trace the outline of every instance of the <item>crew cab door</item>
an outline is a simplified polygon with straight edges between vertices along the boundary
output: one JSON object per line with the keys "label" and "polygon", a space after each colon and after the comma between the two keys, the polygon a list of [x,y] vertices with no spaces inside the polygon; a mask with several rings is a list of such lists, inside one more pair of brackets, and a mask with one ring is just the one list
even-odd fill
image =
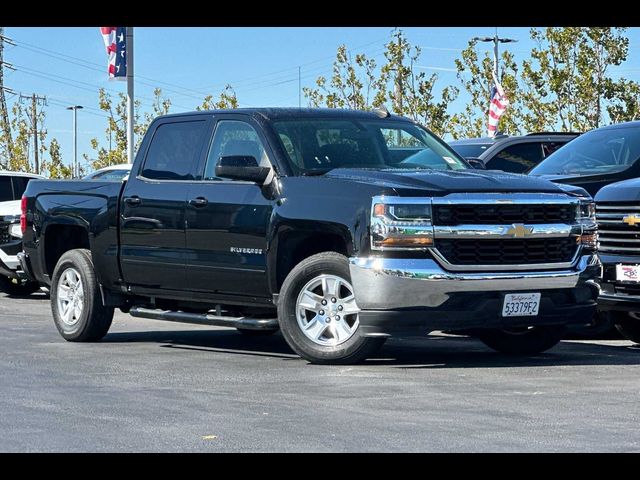
{"label": "crew cab door", "polygon": [[218,117],[208,152],[201,165],[200,180],[191,184],[186,208],[187,230],[186,235],[187,247],[186,276],[189,287],[197,291],[221,294],[235,294],[265,297],[269,296],[266,271],[267,242],[266,237],[274,200],[269,198],[269,189],[250,181],[233,180],[215,177],[215,167],[222,155],[255,156],[261,166],[271,166],[272,153],[259,128],[247,115]]}
{"label": "crew cab door", "polygon": [[185,211],[189,185],[194,179],[194,174],[203,151],[211,118],[204,116],[166,118],[152,124],[148,133],[151,142],[145,140],[121,197],[120,240],[120,260],[124,281],[133,288],[140,287],[156,289],[185,290],[189,288],[185,274]]}

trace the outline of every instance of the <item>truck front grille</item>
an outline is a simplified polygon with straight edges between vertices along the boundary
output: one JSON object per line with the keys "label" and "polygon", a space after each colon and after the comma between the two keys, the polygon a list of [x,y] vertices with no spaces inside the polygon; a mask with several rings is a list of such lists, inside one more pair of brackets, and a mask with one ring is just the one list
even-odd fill
{"label": "truck front grille", "polygon": [[570,262],[575,256],[578,246],[575,239],[571,237],[561,238],[515,239],[494,240],[472,239],[437,239],[435,246],[439,253],[450,263],[454,265],[467,265],[471,266],[484,265],[523,265],[532,264],[563,263]]}
{"label": "truck front grille", "polygon": [[615,203],[603,202],[597,204],[596,210],[596,214],[598,226],[599,250],[605,253],[619,254],[628,256],[636,254],[640,255],[640,205],[621,204]]}
{"label": "truck front grille", "polygon": [[575,221],[576,211],[575,205],[567,204],[508,204],[504,205],[498,204],[481,204],[477,205],[461,204],[443,205],[433,205],[433,211],[434,225],[451,226],[465,224],[481,224],[494,225],[520,223],[527,224],[548,224],[559,223],[570,224]]}

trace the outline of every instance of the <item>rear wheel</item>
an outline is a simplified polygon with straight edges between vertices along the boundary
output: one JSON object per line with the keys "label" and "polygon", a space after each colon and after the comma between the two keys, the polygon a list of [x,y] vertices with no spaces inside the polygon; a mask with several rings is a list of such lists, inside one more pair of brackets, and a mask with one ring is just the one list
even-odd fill
{"label": "rear wheel", "polygon": [[109,330],[114,313],[113,307],[106,307],[102,304],[102,300],[95,274],[90,251],[83,249],[70,250],[62,255],[54,270],[51,288],[51,306],[55,324],[62,337],[69,341],[80,342],[88,342],[97,341],[103,338]]}
{"label": "rear wheel", "polygon": [[479,331],[477,336],[484,343],[491,348],[502,353],[513,355],[529,355],[543,352],[557,345],[563,337],[566,331],[566,327],[562,326],[538,326],[536,327],[527,327],[504,330],[493,329]]}
{"label": "rear wheel", "polygon": [[624,312],[616,312],[616,329],[627,339],[635,343],[640,344],[640,319],[633,317],[639,314],[636,313],[632,314]]}
{"label": "rear wheel", "polygon": [[11,278],[3,276],[0,276],[0,291],[8,294],[14,296],[27,296],[39,290],[39,284],[35,282]]}
{"label": "rear wheel", "polygon": [[385,338],[368,338],[359,335],[359,310],[351,283],[347,257],[334,252],[324,252],[309,257],[296,266],[285,279],[279,296],[278,317],[280,328],[286,341],[296,353],[312,363],[325,364],[347,364],[360,362],[380,348],[384,342]]}

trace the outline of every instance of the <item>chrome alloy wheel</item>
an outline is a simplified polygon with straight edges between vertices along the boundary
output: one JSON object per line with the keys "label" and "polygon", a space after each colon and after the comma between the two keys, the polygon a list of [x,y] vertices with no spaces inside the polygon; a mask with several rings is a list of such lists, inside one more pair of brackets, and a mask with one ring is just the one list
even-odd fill
{"label": "chrome alloy wheel", "polygon": [[353,288],[349,282],[342,278],[334,275],[322,274],[309,281],[302,289],[297,299],[296,306],[296,315],[298,324],[305,336],[317,344],[325,346],[334,346],[344,343],[355,334],[359,324],[359,309],[356,303]]}
{"label": "chrome alloy wheel", "polygon": [[73,268],[67,268],[62,274],[58,283],[57,290],[57,305],[60,316],[65,324],[69,326],[74,326],[79,320],[82,314],[83,309],[84,293],[81,278],[77,270]]}

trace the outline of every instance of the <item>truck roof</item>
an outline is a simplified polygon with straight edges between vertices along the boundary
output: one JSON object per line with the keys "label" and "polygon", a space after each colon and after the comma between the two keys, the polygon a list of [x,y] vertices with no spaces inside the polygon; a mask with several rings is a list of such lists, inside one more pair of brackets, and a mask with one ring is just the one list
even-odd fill
{"label": "truck roof", "polygon": [[194,111],[164,115],[158,118],[199,115],[232,114],[258,115],[268,120],[275,120],[291,118],[316,118],[321,117],[334,118],[338,117],[360,119],[381,119],[397,121],[411,121],[413,120],[401,116],[390,114],[385,117],[381,116],[380,110],[373,110],[369,111],[361,110],[326,108],[307,108],[285,107],[260,107],[258,108],[246,108]]}

